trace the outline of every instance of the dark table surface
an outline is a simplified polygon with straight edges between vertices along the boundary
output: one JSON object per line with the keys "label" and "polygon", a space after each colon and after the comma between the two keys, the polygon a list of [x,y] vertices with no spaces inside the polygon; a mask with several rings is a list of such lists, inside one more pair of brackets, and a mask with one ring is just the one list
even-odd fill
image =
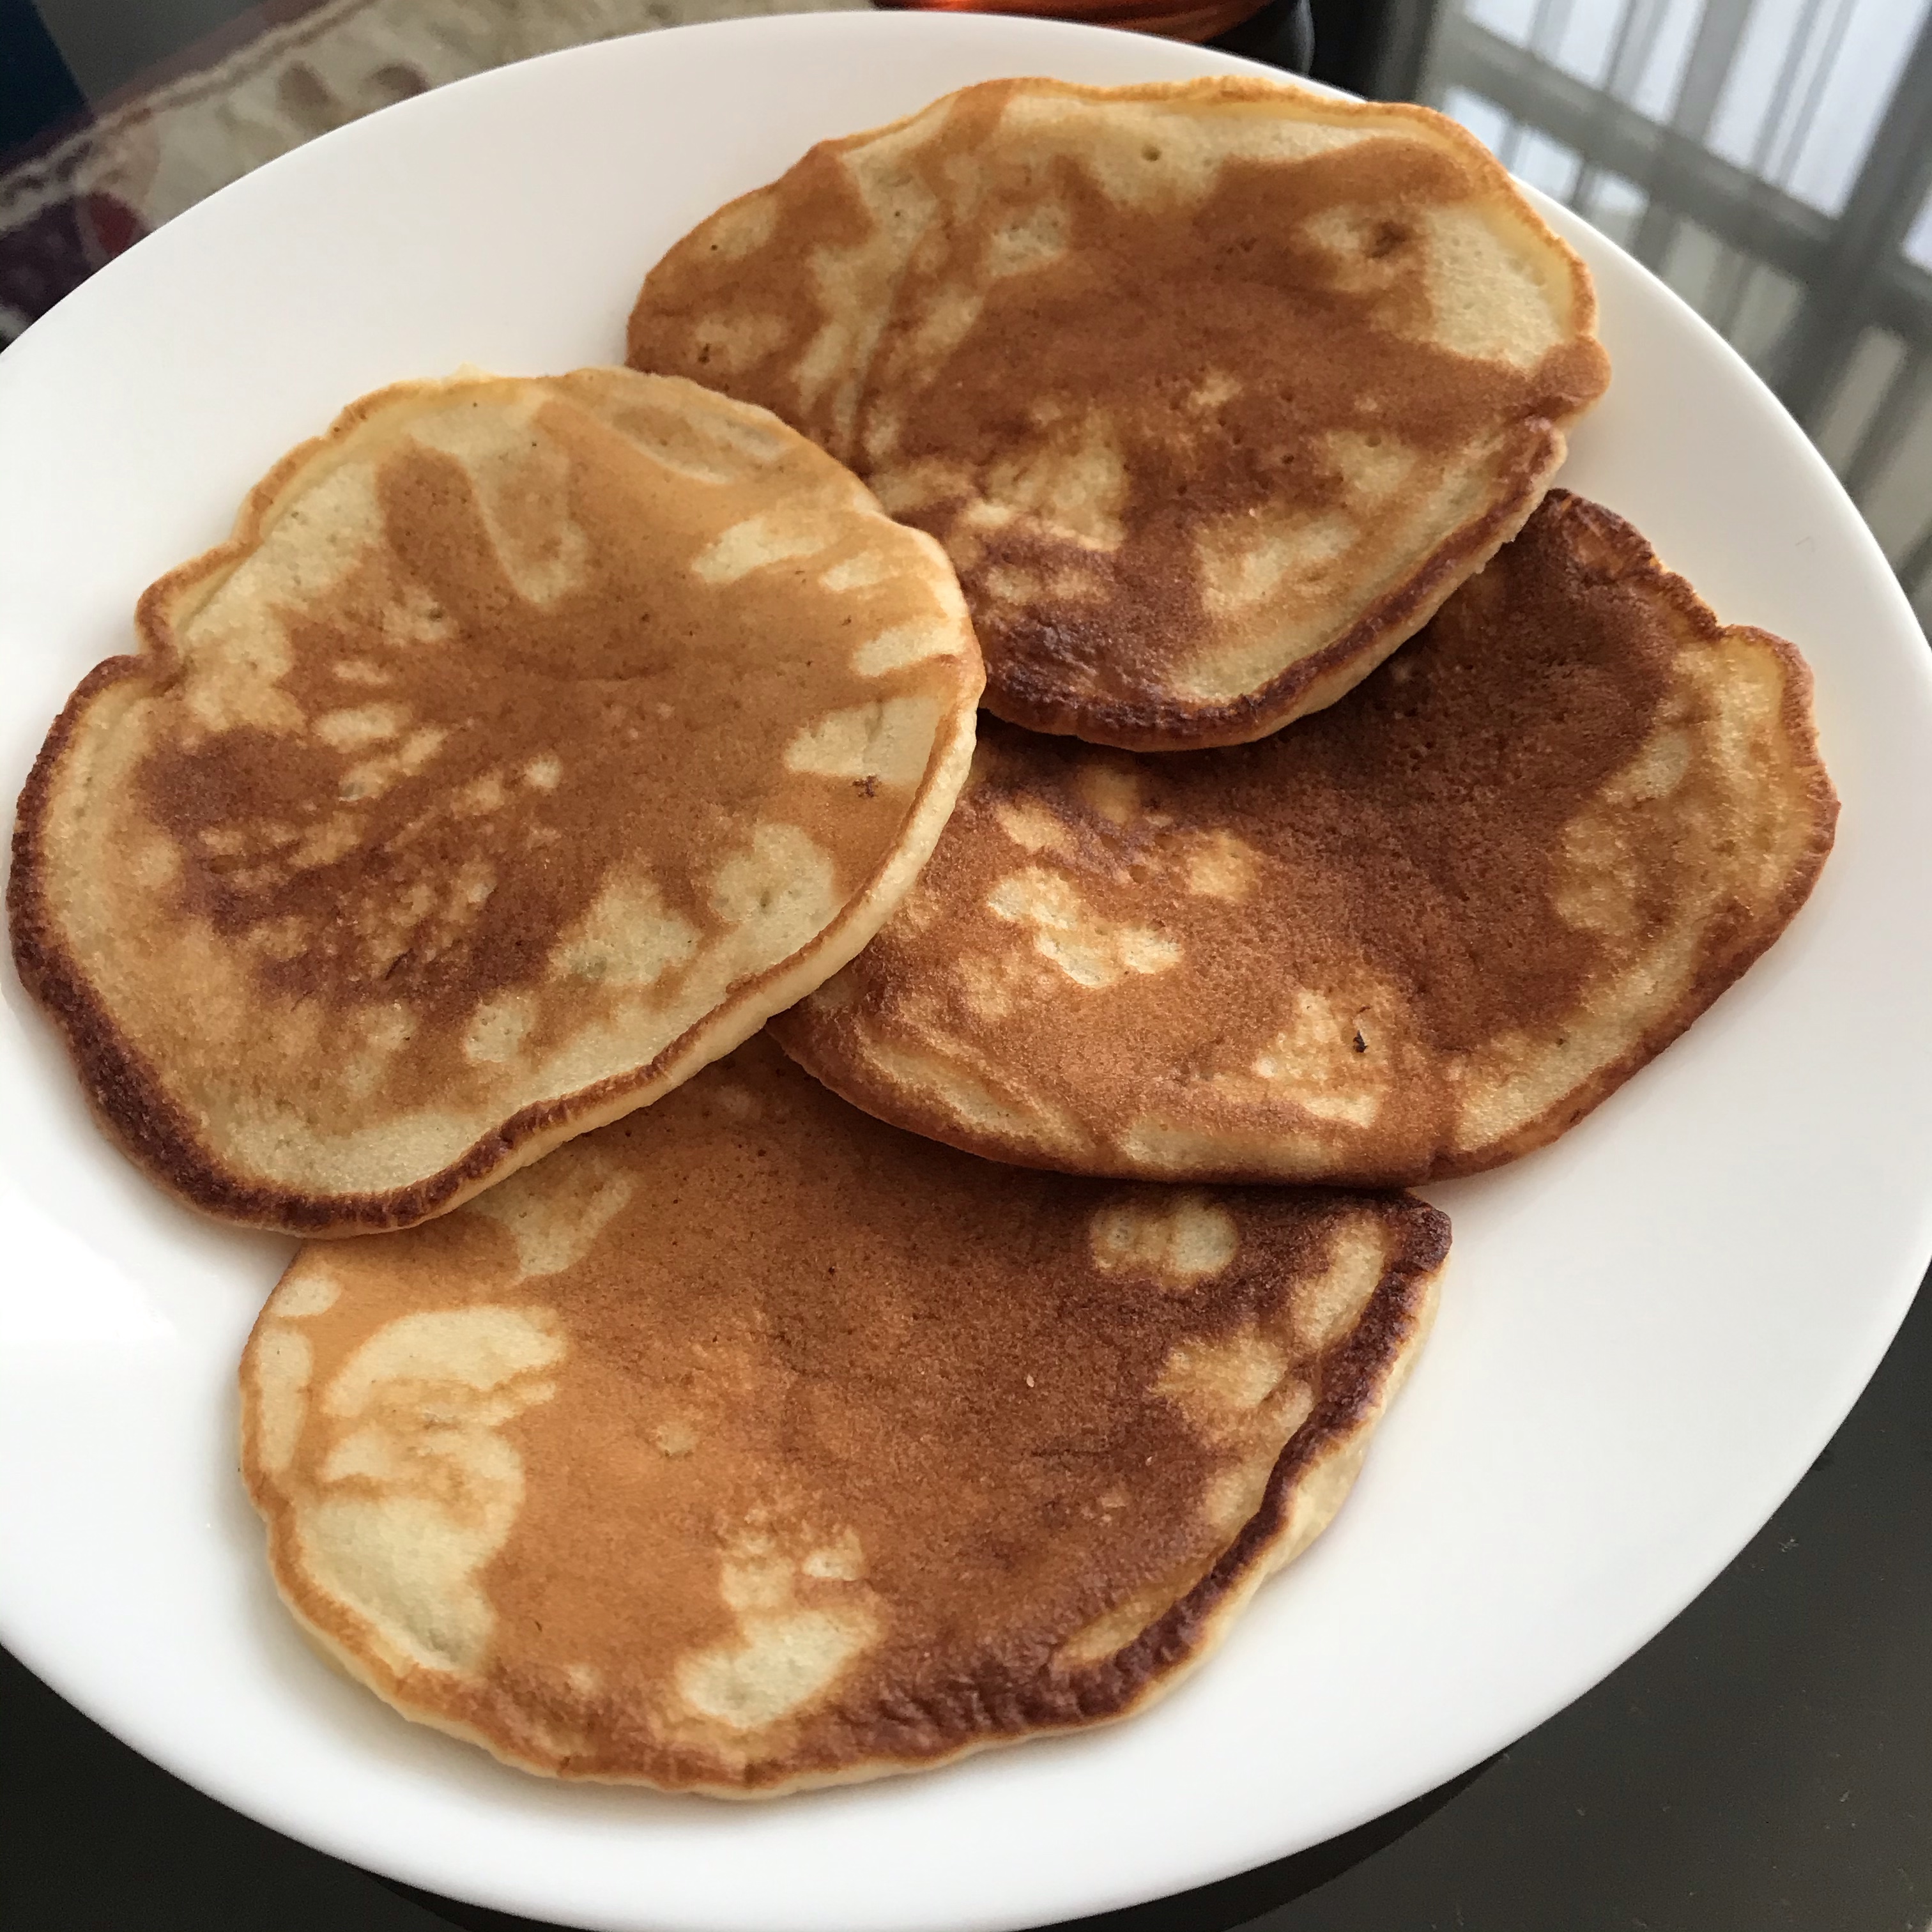
{"label": "dark table surface", "polygon": [[[1397,1813],[1291,1860],[1184,1896],[1082,1922],[1090,1932],[1432,1932],[1436,1930],[1726,1932],[1923,1932],[1932,1921],[1932,1304],[1921,1298],[1869,1390],[1798,1489],[1736,1562],[1658,1638],[1592,1693],[1485,1766]],[[194,1792],[120,1745],[0,1652],[0,1927],[5,1932],[433,1932],[435,1927],[505,1928],[529,1922],[408,1892],[284,1839]],[[138,81],[148,64],[248,26],[225,0],[0,0],[0,183],[10,146]],[[1569,8],[1338,4],[1316,6],[1317,72],[1366,92],[1442,99],[1454,63],[1500,59],[1483,28],[1445,36],[1438,15],[1523,16],[1531,43]],[[1898,467],[1898,410],[1875,391],[1865,424],[1846,432],[1822,373],[1770,358],[1767,371],[1848,476],[1882,486]],[[1667,182],[1656,179],[1634,246],[1669,248]],[[1752,11],[1743,0],[1702,0],[1698,47]],[[1545,87],[1559,117],[1568,86],[1555,58],[1516,77]],[[1300,44],[1289,30],[1239,44],[1278,60]],[[19,302],[0,233],[0,317]],[[1881,262],[1894,310],[1912,271]],[[1908,128],[1893,138],[1910,174],[1922,142]],[[302,11],[300,0],[250,10],[268,20]],[[1907,352],[1898,384],[1926,363],[1922,343]],[[1914,104],[1902,82],[1887,128]],[[1927,548],[1908,529],[1894,557]],[[1594,193],[1587,166],[1566,200]],[[1681,98],[1674,125],[1694,139]],[[1617,135],[1614,111],[1592,124]],[[1917,202],[1894,219],[1902,237]]]}

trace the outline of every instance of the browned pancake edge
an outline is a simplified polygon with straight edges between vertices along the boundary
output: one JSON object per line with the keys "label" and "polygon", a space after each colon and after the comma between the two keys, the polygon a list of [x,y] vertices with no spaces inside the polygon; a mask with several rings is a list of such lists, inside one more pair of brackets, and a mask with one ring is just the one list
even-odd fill
{"label": "browned pancake edge", "polygon": [[[654,1108],[512,1184],[591,1218],[578,1278],[502,1272],[512,1208],[474,1207],[385,1242],[305,1252],[265,1310],[242,1360],[242,1466],[281,1594],[322,1652],[401,1713],[544,1776],[754,1798],[934,1767],[985,1748],[1125,1718],[1161,1695],[1212,1651],[1262,1581],[1314,1540],[1346,1498],[1378,1424],[1425,1341],[1450,1238],[1447,1217],[1412,1197],[1246,1190],[1241,1198],[1063,1180],[978,1162],[857,1115],[757,1040]],[[479,1506],[456,1451],[401,1448],[422,1432],[496,1434],[510,1460],[491,1475],[507,1513],[459,1574],[491,1617],[465,1660],[439,1664],[356,1599],[376,1532],[327,1528],[322,1512],[372,1492],[425,1499],[393,1562]],[[688,1660],[753,1636],[772,1596],[718,1598],[737,1524],[769,1525],[763,1550],[791,1567],[779,1613],[868,1604],[857,1647],[775,1714],[702,1720],[679,1694]],[[448,1394],[422,1330],[402,1346],[394,1324],[465,1312],[544,1324],[550,1352],[458,1398]],[[1204,1219],[1233,1244],[1218,1257],[1089,1262],[1103,1226],[1172,1241]],[[1224,1378],[1254,1335],[1279,1340],[1285,1322],[1306,1339],[1273,1359],[1276,1386],[1168,1382],[1172,1372]],[[779,1111],[772,1135],[752,1122],[721,1160],[717,1111],[748,1092]],[[990,1215],[989,1241],[957,1245],[956,1216]],[[848,1562],[827,1570],[801,1551],[844,1538]],[[1196,1387],[1226,1422],[1199,1434]],[[616,1174],[637,1186],[596,1218]],[[736,1214],[728,1202],[739,1172],[754,1191]]]}
{"label": "browned pancake edge", "polygon": [[95,1120],[160,1186],[218,1219],[324,1238],[405,1227],[442,1212],[565,1141],[649,1102],[756,1032],[770,1013],[790,1004],[856,952],[922,862],[947,817],[974,741],[974,715],[968,708],[952,719],[915,794],[906,821],[908,832],[811,947],[744,984],[745,999],[692,1028],[647,1064],[554,1100],[520,1108],[440,1171],[397,1190],[319,1196],[242,1181],[204,1139],[98,995],[84,967],[64,942],[46,894],[44,830],[62,762],[96,706],[112,704],[124,686],[166,680],[178,665],[171,622],[218,586],[256,544],[282,491],[309,465],[418,383],[405,382],[365,395],[340,413],[326,431],[290,450],[248,494],[229,539],[156,580],[140,597],[134,618],[139,650],[104,660],[83,677],[51,727],[17,801],[6,902],[14,960],[22,982],[60,1032]]}
{"label": "browned pancake edge", "polygon": [[[1330,1360],[1322,1400],[1276,1460],[1261,1507],[1206,1576],[1127,1647],[1096,1665],[1023,1682],[1000,1709],[957,1705],[932,1717],[917,1746],[908,1750],[902,1736],[859,1748],[876,1753],[851,1769],[776,1775],[754,1784],[694,1783],[682,1787],[704,1796],[752,1802],[943,1767],[990,1749],[1122,1721],[1150,1706],[1209,1660],[1263,1582],[1302,1552],[1334,1521],[1361,1468],[1372,1431],[1406,1381],[1432,1326],[1450,1239],[1447,1216],[1423,1210],[1355,1329]],[[304,1587],[290,1555],[287,1532],[251,1475],[251,1496],[269,1523],[270,1558],[284,1603],[307,1636],[338,1669],[418,1724],[487,1750],[503,1764],[544,1777],[662,1788],[660,1780],[644,1772],[578,1772],[567,1761],[520,1754],[493,1733],[444,1708],[430,1672],[399,1677],[377,1669],[356,1645],[356,1634],[340,1613]]]}
{"label": "browned pancake edge", "polygon": [[[986,635],[987,684],[982,704],[995,717],[1038,731],[1140,752],[1190,750],[1251,742],[1338,700],[1424,626],[1447,598],[1516,533],[1537,506],[1568,453],[1565,430],[1596,402],[1609,382],[1609,358],[1595,337],[1598,304],[1583,260],[1535,213],[1508,171],[1473,135],[1435,110],[1413,104],[1335,100],[1276,82],[1224,76],[1111,88],[1034,77],[985,82],[950,98],[962,101],[1018,87],[1090,103],[1216,100],[1234,106],[1300,94],[1330,118],[1412,127],[1428,140],[1450,146],[1492,194],[1508,201],[1568,270],[1572,308],[1570,345],[1548,356],[1576,364],[1565,388],[1571,406],[1535,422],[1522,422],[1509,459],[1475,514],[1362,608],[1341,634],[1250,691],[1226,700],[1159,701],[1088,693],[1071,697],[1028,655],[999,647]],[[728,377],[708,377],[664,354],[649,277],[632,310],[628,333],[628,360],[638,369],[674,368],[739,394]],[[931,106],[878,128],[815,144],[797,167],[892,136],[931,112]],[[711,220],[771,192],[768,184],[724,206]],[[742,392],[785,413],[782,405],[752,385]]]}
{"label": "browned pancake edge", "polygon": [[[1487,1172],[1550,1144],[1576,1124],[1682,1036],[1779,938],[1810,896],[1833,845],[1840,806],[1818,748],[1810,667],[1792,644],[1756,626],[1723,625],[1685,578],[1666,568],[1644,537],[1627,520],[1593,501],[1557,488],[1542,501],[1532,534],[1523,539],[1560,546],[1566,568],[1609,585],[1633,585],[1679,633],[1702,644],[1742,639],[1774,659],[1781,675],[1777,729],[1792,818],[1803,828],[1798,850],[1772,896],[1746,913],[1739,907],[1706,935],[1692,980],[1680,998],[1644,1027],[1624,1050],[1514,1130],[1469,1150],[1437,1147],[1416,1158],[1338,1160],[1317,1174],[1270,1160],[1253,1149],[1216,1158],[1200,1151],[1156,1168],[1125,1158],[1099,1132],[1076,1150],[1043,1131],[983,1130],[922,1087],[892,1077],[870,1061],[866,1034],[876,1024],[890,1044],[914,1054],[932,1048],[920,1036],[897,1030],[890,1013],[897,974],[889,964],[897,929],[889,923],[879,951],[863,955],[821,992],[773,1019],[769,1029],[790,1054],[840,1096],[894,1124],[989,1159],[1057,1172],[1216,1182],[1310,1181],[1342,1186],[1403,1186]],[[1178,1043],[1154,1040],[1146,1049],[1156,1056]],[[863,1010],[882,997],[886,1017]],[[1292,746],[1294,726],[1278,742]]]}

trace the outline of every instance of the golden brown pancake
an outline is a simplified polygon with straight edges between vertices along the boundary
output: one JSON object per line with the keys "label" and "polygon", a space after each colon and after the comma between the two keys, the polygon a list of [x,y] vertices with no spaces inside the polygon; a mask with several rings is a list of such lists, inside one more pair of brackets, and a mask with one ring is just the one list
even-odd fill
{"label": "golden brown pancake", "polygon": [[1628,524],[1585,500],[1555,490],[1516,539],[1448,603],[1420,637],[1344,701],[1259,745],[1166,758],[1135,758],[1005,729],[983,738],[968,788],[921,880],[864,954],[772,1028],[785,1048],[840,1093],[886,1120],[998,1159],[1104,1174],[1397,1184],[1483,1170],[1552,1140],[1670,1042],[1772,942],[1808,896],[1832,841],[1837,802],[1814,746],[1808,670],[1790,645],[1760,630],[1723,626]]}
{"label": "golden brown pancake", "polygon": [[1108,1185],[988,1164],[870,1120],[756,1040],[652,1108],[579,1140],[457,1212],[406,1233],[304,1249],[262,1312],[242,1365],[244,1466],[284,1598],[327,1653],[400,1710],[533,1771],[747,1797],[921,1768],[987,1746],[1126,1715],[1167,1688],[1218,1640],[1262,1577],[1300,1550],[1333,1516],[1426,1329],[1449,1230],[1440,1214],[1406,1196]]}
{"label": "golden brown pancake", "polygon": [[956,580],[936,544],[888,519],[851,475],[766,413],[676,380],[592,369],[560,377],[404,384],[364,400],[278,466],[249,497],[230,541],[155,584],[139,606],[140,652],[98,667],[55,724],[21,799],[8,905],[20,972],[61,1028],[96,1112],[149,1174],[197,1207],[229,1219],[318,1234],[401,1226],[441,1210],[563,1140],[650,1100],[734,1045],[850,958],[878,926],[928,852],[968,769],[982,668]]}
{"label": "golden brown pancake", "polygon": [[892,514],[939,537],[958,568],[987,660],[988,709],[1031,728],[1142,751],[1246,742],[1334,700],[1378,663],[1522,524],[1564,454],[1564,428],[1596,400],[1609,380],[1588,273],[1472,136],[1426,109],[1337,101],[1252,79],[1223,77],[1107,90],[1031,79],[971,86],[892,126],[820,145],[781,178],[708,218],[650,272],[629,325],[632,364],[687,376],[773,410],[864,476]]}

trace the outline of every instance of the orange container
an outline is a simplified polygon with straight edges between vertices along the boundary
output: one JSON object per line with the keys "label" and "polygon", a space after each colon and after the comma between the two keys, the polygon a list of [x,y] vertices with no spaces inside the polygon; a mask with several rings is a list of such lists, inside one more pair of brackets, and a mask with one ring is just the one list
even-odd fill
{"label": "orange container", "polygon": [[1043,0],[1043,4],[1031,4],[1030,0],[874,0],[874,5],[896,10],[942,10],[1007,14],[1052,18],[1145,32],[1189,41],[1204,41],[1226,32],[1257,11],[1262,0],[1208,0],[1207,4],[1190,4],[1190,0]]}

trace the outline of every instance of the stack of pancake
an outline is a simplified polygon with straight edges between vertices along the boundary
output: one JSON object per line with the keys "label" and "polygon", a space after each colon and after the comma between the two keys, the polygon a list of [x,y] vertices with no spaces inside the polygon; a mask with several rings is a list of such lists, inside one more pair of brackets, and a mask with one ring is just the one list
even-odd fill
{"label": "stack of pancake", "polygon": [[1030,80],[970,87],[893,126],[834,142],[698,226],[645,278],[622,369],[406,383],[360,401],[257,487],[228,542],[155,584],[138,610],[140,651],[98,668],[57,720],[21,800],[8,901],[16,962],[62,1034],[102,1124],[154,1179],[208,1214],[318,1238],[270,1298],[242,1364],[244,1467],[285,1600],[326,1651],[398,1708],[538,1772],[748,1796],[875,1775],[1130,1713],[1205,1655],[1258,1584],[1333,1516],[1427,1330],[1448,1224],[1401,1186],[1494,1166],[1552,1140],[1668,1044],[1779,934],[1818,875],[1835,819],[1796,650],[1715,616],[1613,514],[1550,486],[1570,425],[1608,382],[1588,274],[1473,140],[1436,115],[1226,80],[1103,91]]}

